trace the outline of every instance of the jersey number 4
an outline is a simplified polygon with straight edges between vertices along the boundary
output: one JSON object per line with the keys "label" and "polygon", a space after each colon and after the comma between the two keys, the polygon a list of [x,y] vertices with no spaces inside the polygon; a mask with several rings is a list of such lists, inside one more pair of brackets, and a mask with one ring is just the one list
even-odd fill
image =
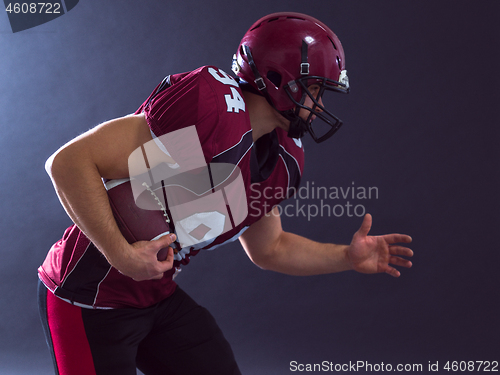
{"label": "jersey number 4", "polygon": [[238,90],[234,87],[238,87],[236,80],[220,69],[216,70],[210,67],[208,70],[211,75],[218,81],[226,85],[230,86],[231,94],[224,95],[227,106],[227,111],[232,112],[239,113],[240,110],[245,111],[245,103]]}

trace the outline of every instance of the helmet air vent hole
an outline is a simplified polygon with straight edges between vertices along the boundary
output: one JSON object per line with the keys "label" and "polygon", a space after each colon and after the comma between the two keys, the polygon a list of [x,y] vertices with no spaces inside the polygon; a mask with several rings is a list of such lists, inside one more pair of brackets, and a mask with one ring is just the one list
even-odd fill
{"label": "helmet air vent hole", "polygon": [[330,38],[329,36],[329,38],[330,40],[335,50],[337,50],[337,48],[333,40],[331,39]]}
{"label": "helmet air vent hole", "polygon": [[252,31],[258,28],[263,24],[261,23],[258,24],[249,30],[250,31]]}
{"label": "helmet air vent hole", "polygon": [[278,88],[280,87],[282,79],[281,75],[277,72],[273,71],[268,71],[267,76],[268,79]]}

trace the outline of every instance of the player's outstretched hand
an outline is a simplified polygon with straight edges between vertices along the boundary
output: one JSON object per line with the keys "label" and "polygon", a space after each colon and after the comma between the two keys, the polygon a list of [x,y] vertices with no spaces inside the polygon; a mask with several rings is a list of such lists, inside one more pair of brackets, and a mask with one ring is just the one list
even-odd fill
{"label": "player's outstretched hand", "polygon": [[[119,262],[115,262],[114,266],[122,273],[132,278],[137,281],[156,279],[162,279],[163,273],[169,270],[173,267],[174,255],[173,249],[170,245],[175,241],[175,234],[169,234],[153,241],[139,241],[130,245],[124,253]],[[158,260],[158,252],[163,249],[168,249],[167,257],[163,260]]]}
{"label": "player's outstretched hand", "polygon": [[409,257],[413,256],[413,251],[406,247],[396,244],[401,243],[409,243],[413,240],[410,236],[401,234],[390,234],[378,236],[368,236],[372,223],[372,218],[370,214],[366,214],[360,228],[354,235],[351,243],[348,249],[348,258],[354,270],[363,273],[380,273],[384,272],[395,277],[400,277],[400,272],[390,265],[400,266],[409,268],[412,266],[412,262],[400,256]]}

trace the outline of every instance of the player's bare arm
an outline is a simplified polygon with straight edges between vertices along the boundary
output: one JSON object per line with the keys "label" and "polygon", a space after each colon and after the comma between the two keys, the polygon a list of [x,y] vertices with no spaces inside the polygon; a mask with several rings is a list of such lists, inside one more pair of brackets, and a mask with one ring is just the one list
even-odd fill
{"label": "player's bare arm", "polygon": [[156,255],[159,250],[168,246],[173,240],[168,235],[155,241],[141,241],[130,245],[121,234],[113,217],[106,191],[101,178],[114,179],[128,177],[128,158],[131,152],[153,138],[143,115],[131,115],[106,122],[86,132],[63,146],[47,160],[46,167],[61,202],[70,217],[107,258],[110,264],[128,276],[138,280],[161,278],[164,272],[172,267],[174,253],[170,250],[166,261],[158,261]]}
{"label": "player's bare arm", "polygon": [[328,243],[319,243],[291,233],[283,231],[278,211],[275,207],[270,214],[265,216],[251,226],[239,239],[251,260],[257,265],[262,268],[292,275],[313,275],[339,272],[347,270],[355,270],[362,273],[379,273],[384,272],[395,277],[399,277],[401,273],[392,266],[411,267],[411,262],[401,257],[410,257],[414,254],[411,249],[397,244],[411,242],[411,237],[399,234],[393,234],[381,236],[368,236],[372,220],[371,215],[366,215],[360,228],[354,235],[350,245],[340,245]]}

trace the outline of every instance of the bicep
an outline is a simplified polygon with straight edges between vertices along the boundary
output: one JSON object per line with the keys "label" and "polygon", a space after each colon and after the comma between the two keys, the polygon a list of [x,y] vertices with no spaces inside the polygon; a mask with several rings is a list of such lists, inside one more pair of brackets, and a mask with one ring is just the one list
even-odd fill
{"label": "bicep", "polygon": [[272,258],[274,252],[277,248],[279,244],[280,238],[283,232],[281,222],[281,220],[278,209],[274,207],[271,212],[265,215],[258,221],[251,225],[243,234],[239,239],[248,256],[254,263],[263,268],[266,268],[267,261]]}
{"label": "bicep", "polygon": [[65,145],[59,150],[49,159],[49,163],[54,163],[58,157],[64,164],[71,165],[80,162],[89,162],[96,166],[101,176],[108,179],[115,179],[128,177],[128,158],[133,151],[145,143],[152,139],[149,127],[143,115],[131,115],[111,120],[99,125],[77,137]]}

